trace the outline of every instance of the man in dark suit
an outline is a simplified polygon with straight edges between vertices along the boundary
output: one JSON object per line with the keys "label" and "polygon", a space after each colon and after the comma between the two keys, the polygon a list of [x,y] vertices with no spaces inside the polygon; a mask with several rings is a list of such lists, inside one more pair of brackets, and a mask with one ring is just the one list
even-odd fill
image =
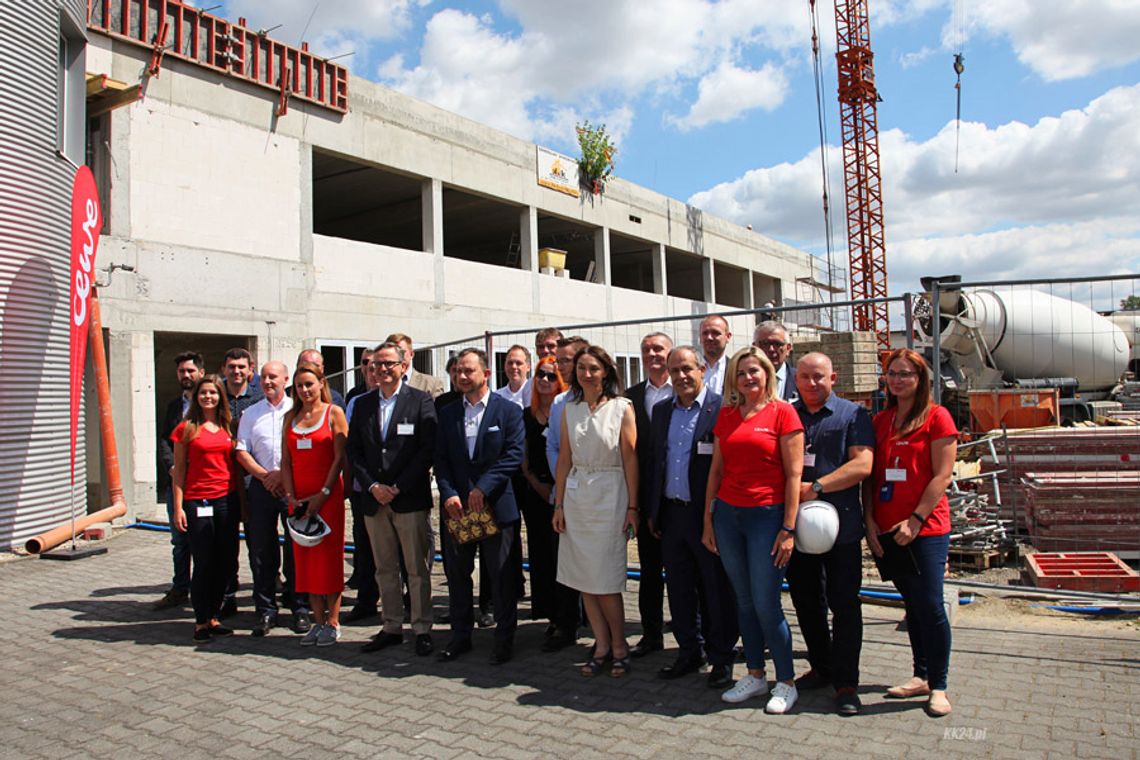
{"label": "man in dark suit", "polygon": [[517,622],[517,588],[509,564],[512,543],[517,540],[520,515],[510,479],[523,460],[524,436],[522,413],[518,406],[489,391],[490,370],[485,352],[471,348],[460,351],[455,367],[456,384],[464,398],[440,410],[434,465],[443,511],[442,518],[459,519],[463,513],[490,510],[500,532],[477,543],[459,544],[450,538],[444,544],[448,557],[446,568],[449,586],[452,639],[440,656],[441,661],[453,661],[470,650],[474,620],[472,575],[477,548],[483,544],[483,561],[489,565],[496,629],[491,664],[502,664],[511,659]]}
{"label": "man in dark suit", "polygon": [[646,503],[651,529],[660,537],[667,582],[674,637],[680,646],[676,661],[658,671],[661,678],[673,679],[698,671],[707,656],[712,665],[707,680],[709,687],[722,688],[731,685],[734,648],[738,635],[737,612],[731,585],[719,558],[702,545],[703,514],[713,447],[713,431],[721,405],[721,397],[703,385],[703,364],[696,348],[681,345],[669,352],[668,365],[675,396],[656,405],[653,417],[653,468],[648,479],[650,495]]}
{"label": "man in dark suit", "polygon": [[[661,401],[672,398],[673,392],[666,361],[673,344],[672,339],[666,333],[657,332],[645,335],[640,344],[641,356],[647,379],[628,389],[625,395],[632,401],[637,425],[637,449],[639,472],[648,474],[652,469],[653,445],[651,423],[654,408]],[[647,528],[647,511],[643,510],[637,533],[637,544],[640,567],[640,579],[638,589],[638,603],[643,636],[630,650],[631,657],[641,657],[663,648],[663,612],[664,582],[662,576],[663,567],[660,540]],[[648,478],[642,477],[639,484],[639,503],[644,504],[648,496]]]}
{"label": "man in dark suit", "polygon": [[753,346],[761,349],[771,361],[776,370],[777,384],[777,397],[790,402],[799,398],[795,380],[795,368],[790,360],[793,344],[784,325],[776,321],[763,321],[755,327]]}
{"label": "man in dark suit", "polygon": [[174,358],[181,394],[168,403],[158,430],[158,473],[159,493],[165,493],[169,523],[172,527],[171,534],[172,556],[174,573],[171,587],[152,607],[157,611],[182,605],[189,598],[191,561],[188,533],[173,529],[173,504],[171,481],[174,465],[173,444],[170,439],[170,435],[184,417],[190,403],[190,395],[197,381],[204,376],[204,361],[201,353],[189,351],[180,353]]}
{"label": "man in dark suit", "polygon": [[403,606],[399,560],[402,555],[407,572],[411,611],[411,625],[416,638],[416,654],[426,657],[434,648],[430,633],[432,622],[430,575],[431,540],[429,519],[432,502],[429,473],[434,457],[437,418],[431,396],[402,382],[409,358],[398,344],[385,342],[372,353],[371,365],[378,391],[364,394],[355,402],[347,446],[354,476],[363,488],[361,507],[375,565],[383,615],[383,628],[361,651],[373,652],[402,642]]}

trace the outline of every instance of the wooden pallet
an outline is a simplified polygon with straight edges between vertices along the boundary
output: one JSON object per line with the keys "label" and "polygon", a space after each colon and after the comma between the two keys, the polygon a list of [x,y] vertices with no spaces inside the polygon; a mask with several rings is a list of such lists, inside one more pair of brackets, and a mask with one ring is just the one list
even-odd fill
{"label": "wooden pallet", "polygon": [[1011,562],[1017,561],[1017,548],[994,548],[984,549],[950,546],[948,554],[948,560],[952,569],[970,569],[978,571],[982,571]]}

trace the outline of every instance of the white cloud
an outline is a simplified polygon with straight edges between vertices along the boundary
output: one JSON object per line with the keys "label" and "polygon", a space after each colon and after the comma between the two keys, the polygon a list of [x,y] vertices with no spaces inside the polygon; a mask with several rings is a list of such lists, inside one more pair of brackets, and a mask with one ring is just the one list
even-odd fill
{"label": "white cloud", "polygon": [[[751,72],[730,65],[742,47],[758,47],[778,56],[801,56],[807,36],[807,14],[803,7],[780,0],[659,0],[650,4],[639,0],[582,0],[576,3],[530,0],[499,0],[500,9],[519,24],[519,32],[498,32],[494,20],[455,9],[442,9],[428,21],[416,65],[392,57],[377,68],[378,76],[396,89],[525,138],[547,137],[558,123],[569,123],[568,108],[600,123],[609,112],[631,120],[630,101],[644,93],[673,98],[700,81],[699,95],[689,115],[680,120],[689,128],[716,120],[709,102],[725,102],[723,92],[732,76],[760,86],[757,93],[745,93],[753,107],[775,107],[787,86],[774,63]],[[573,138],[572,129],[560,134],[562,145]]]}
{"label": "white cloud", "polygon": [[[963,123],[959,172],[954,172],[954,127],[952,123],[926,142],[916,142],[897,129],[880,134],[889,273],[901,289],[914,288],[913,277],[950,266],[976,273],[1024,276],[1140,268],[1140,85],[1113,89],[1079,109],[1042,119],[1032,126],[1013,122],[991,129],[976,123]],[[819,249],[823,247],[819,153],[817,149],[795,162],[750,171],[741,177],[692,196],[691,204],[795,243]],[[843,196],[835,195],[832,202],[836,240],[844,240]],[[832,192],[842,190],[840,152],[831,148]]]}
{"label": "white cloud", "polygon": [[731,121],[747,111],[757,108],[772,110],[784,102],[788,89],[788,78],[781,68],[769,62],[757,70],[743,69],[726,61],[700,80],[698,98],[684,117],[668,117],[667,121],[677,125],[683,132],[713,123]]}
{"label": "white cloud", "polygon": [[1027,0],[990,0],[971,7],[969,26],[1008,37],[1022,63],[1048,81],[1065,80],[1086,76],[1096,71],[1129,63],[1140,58],[1140,46],[1135,42],[1140,35],[1140,9],[1135,0],[1065,0],[1061,2],[1031,2]]}

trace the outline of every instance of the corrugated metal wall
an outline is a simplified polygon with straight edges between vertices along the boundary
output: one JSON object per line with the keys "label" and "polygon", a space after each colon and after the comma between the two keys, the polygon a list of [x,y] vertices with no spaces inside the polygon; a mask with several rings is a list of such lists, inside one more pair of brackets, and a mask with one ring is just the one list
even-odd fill
{"label": "corrugated metal wall", "polygon": [[[0,388],[3,411],[0,415],[0,549],[5,549],[70,518],[68,355],[70,196],[75,167],[57,153],[61,13],[69,13],[82,35],[87,5],[79,0],[48,2],[0,2],[0,275]],[[76,467],[76,497],[82,511],[86,472],[82,455]],[[82,118],[79,114],[79,157],[82,161]],[[78,65],[82,67],[83,57],[80,47]]]}

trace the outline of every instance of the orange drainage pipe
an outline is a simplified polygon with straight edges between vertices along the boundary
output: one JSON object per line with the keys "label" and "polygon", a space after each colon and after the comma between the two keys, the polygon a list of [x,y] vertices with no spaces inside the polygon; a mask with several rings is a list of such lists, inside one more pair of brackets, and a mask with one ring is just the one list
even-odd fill
{"label": "orange drainage pipe", "polygon": [[[74,529],[78,533],[99,522],[107,522],[127,514],[127,507],[121,482],[117,445],[115,440],[107,362],[103,341],[101,318],[97,293],[93,293],[90,303],[89,352],[94,372],[102,448],[105,464],[105,474],[112,506],[75,520]],[[55,547],[72,537],[72,522],[68,522],[28,540],[24,547],[29,553],[37,554]]]}

